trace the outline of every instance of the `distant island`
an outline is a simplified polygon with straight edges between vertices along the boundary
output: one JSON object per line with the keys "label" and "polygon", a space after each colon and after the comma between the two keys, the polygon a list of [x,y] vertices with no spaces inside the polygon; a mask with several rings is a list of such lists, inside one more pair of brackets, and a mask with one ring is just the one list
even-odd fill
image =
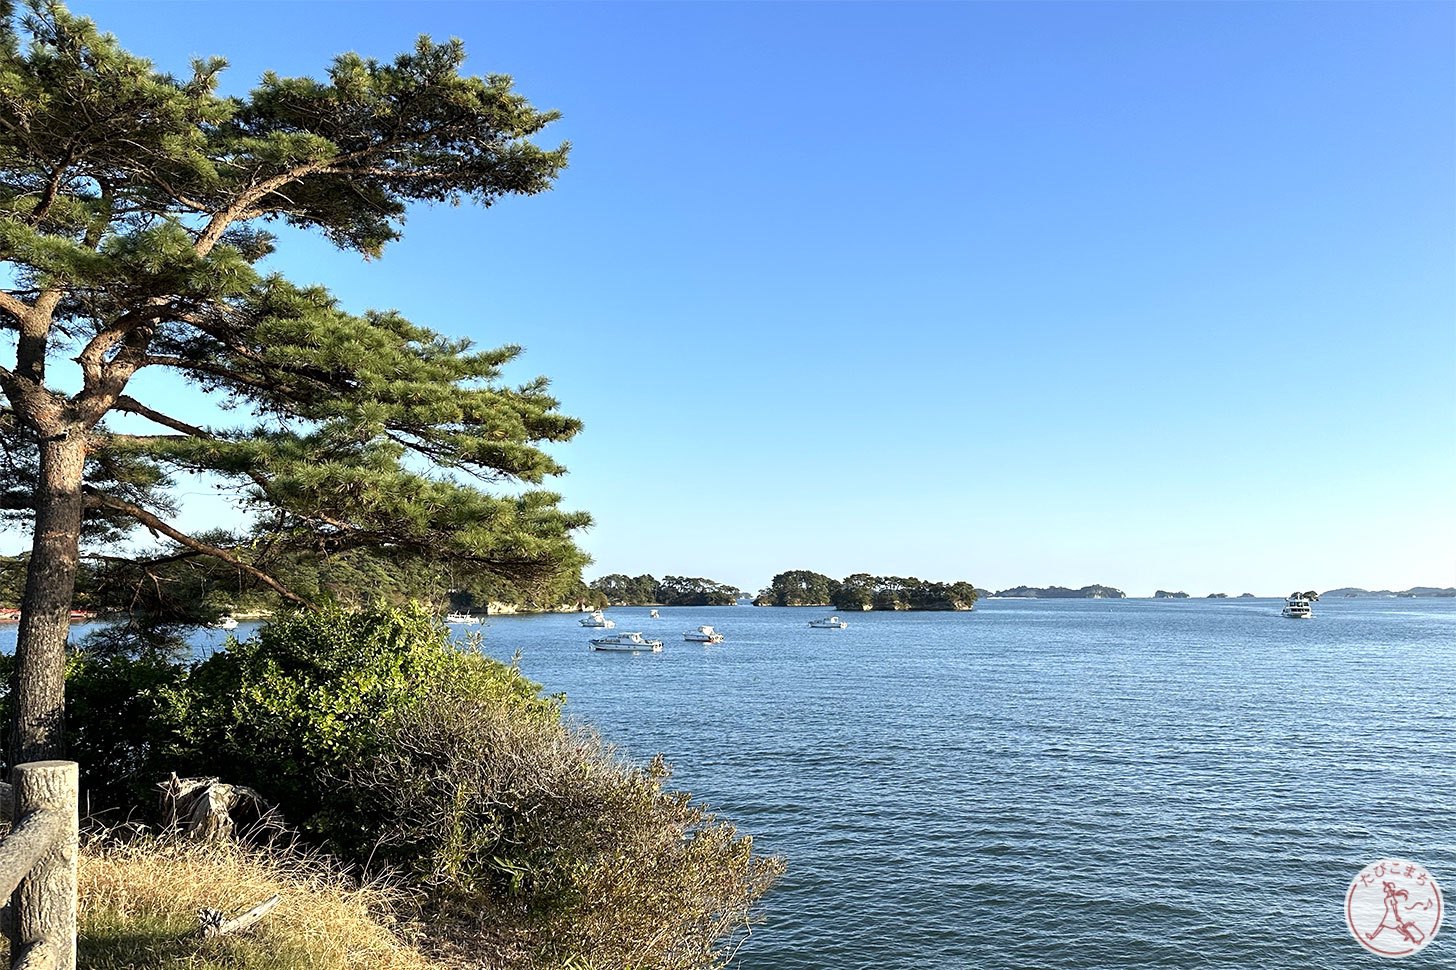
{"label": "distant island", "polygon": [[[993,592],[963,581],[939,582],[902,577],[857,573],[840,580],[807,569],[781,572],[750,601],[757,606],[814,606],[846,611],[968,611],[982,598],[1075,599],[1125,599],[1125,591],[1098,583],[1078,588],[1017,586]],[[579,578],[574,592],[556,609],[589,608],[596,606],[733,606],[748,596],[735,587],[706,578],[641,575],[609,574],[584,585]],[[1344,587],[1325,592],[1324,597],[1369,598],[1456,598],[1456,587],[1418,587],[1397,591]],[[1190,599],[1189,592],[1157,589],[1154,599]],[[1212,592],[1205,599],[1254,599],[1257,594]],[[513,612],[509,602],[496,602],[492,596],[491,612]],[[544,607],[520,606],[525,609],[540,609]],[[466,608],[452,602],[452,608]]]}
{"label": "distant island", "polygon": [[1456,587],[1437,588],[1421,586],[1399,591],[1383,590],[1372,591],[1360,588],[1341,588],[1328,591],[1321,595],[1325,597],[1369,598],[1449,598],[1456,597]]}
{"label": "distant island", "polygon": [[1076,589],[1055,586],[1039,588],[1024,586],[1019,586],[1000,591],[994,595],[1000,598],[1103,598],[1114,599],[1127,597],[1124,592],[1116,588],[1100,585],[1091,585]]}
{"label": "distant island", "polygon": [[947,583],[922,580],[912,577],[876,576],[866,573],[857,573],[840,580],[808,570],[791,570],[776,575],[768,588],[762,590],[752,603],[757,606],[826,606],[842,611],[962,611],[972,609],[980,594],[972,584],[962,581]]}
{"label": "distant island", "polygon": [[622,574],[609,574],[590,582],[589,588],[601,594],[607,606],[722,606],[735,605],[742,593],[738,588],[709,579],[694,577],[665,576],[661,581],[649,574],[632,577]]}

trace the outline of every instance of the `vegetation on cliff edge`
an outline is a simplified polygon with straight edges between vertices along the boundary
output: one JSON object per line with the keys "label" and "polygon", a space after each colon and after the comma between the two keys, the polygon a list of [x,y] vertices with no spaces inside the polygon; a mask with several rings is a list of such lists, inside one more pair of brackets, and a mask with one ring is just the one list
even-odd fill
{"label": "vegetation on cliff edge", "polygon": [[756,916],[758,902],[783,869],[781,861],[755,853],[752,841],[683,792],[671,791],[666,763],[627,763],[594,734],[561,720],[562,698],[546,696],[514,667],[461,647],[428,611],[379,606],[368,610],[299,611],[266,625],[257,636],[197,662],[152,653],[139,656],[79,654],[69,663],[68,742],[86,766],[84,799],[103,818],[142,820],[155,802],[156,784],[172,771],[246,785],[277,806],[307,845],[351,864],[386,871],[414,896],[414,917],[433,949],[460,965],[518,970],[576,965],[689,970],[718,966]]}

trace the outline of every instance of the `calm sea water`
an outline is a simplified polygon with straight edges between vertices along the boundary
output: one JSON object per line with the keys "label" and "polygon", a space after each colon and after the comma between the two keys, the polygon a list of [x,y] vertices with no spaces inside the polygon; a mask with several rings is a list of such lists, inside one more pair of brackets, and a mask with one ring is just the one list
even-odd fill
{"label": "calm sea water", "polygon": [[[612,609],[619,630],[640,629],[667,642],[661,655],[590,655],[576,616],[494,618],[484,632],[488,651],[505,658],[519,650],[524,672],[568,697],[568,709],[641,758],[662,751],[676,766],[675,779],[788,861],[788,874],[767,900],[767,921],[739,953],[743,970],[834,968],[1346,968],[1379,964],[1348,937],[1341,908],[1349,880],[1369,860],[1398,855],[1427,865],[1456,900],[1456,600],[1325,600],[1311,622],[1282,619],[1278,601],[996,601],[964,614],[851,614],[848,630],[810,630],[806,622],[827,611],[744,607],[664,610],[656,622],[642,609]],[[1408,965],[1456,967],[1456,924]],[[684,643],[681,633],[702,623],[714,624],[730,638],[717,647]]]}
{"label": "calm sea water", "polygon": [[[568,710],[641,759],[661,751],[676,765],[675,784],[692,791],[788,862],[787,875],[766,901],[767,920],[738,954],[742,970],[842,968],[1342,968],[1380,965],[1351,941],[1343,921],[1343,892],[1361,865],[1395,855],[1425,864],[1456,900],[1456,600],[1324,600],[1312,621],[1284,620],[1277,601],[990,601],[964,614],[853,614],[847,631],[811,630],[805,624],[826,610],[723,608],[609,611],[620,631],[638,629],[667,641],[661,655],[589,654],[577,615],[499,617],[482,627],[488,652],[506,659],[519,651],[525,673],[568,698]],[[1405,965],[1456,967],[1456,925],[1450,919],[1440,938]],[[707,622],[730,637],[717,646],[684,643],[680,634]]]}

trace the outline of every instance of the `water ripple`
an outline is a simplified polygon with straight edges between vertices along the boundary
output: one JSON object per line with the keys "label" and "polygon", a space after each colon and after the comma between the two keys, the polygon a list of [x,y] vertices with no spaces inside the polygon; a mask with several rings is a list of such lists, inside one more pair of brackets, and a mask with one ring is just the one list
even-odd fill
{"label": "water ripple", "polygon": [[[641,610],[614,610],[618,623],[663,633],[712,622],[730,641],[709,649],[672,642],[662,654],[635,658],[587,656],[573,617],[501,618],[487,628],[487,647],[502,657],[521,649],[526,673],[570,697],[569,709],[639,758],[661,751],[677,766],[676,783],[703,797],[790,865],[737,964],[746,970],[845,968],[1246,968],[1329,970],[1369,964],[1343,927],[1342,900],[1350,876],[1377,855],[1417,858],[1456,888],[1456,602],[1325,601],[1312,622],[1283,621],[1271,602],[990,601],[971,614],[865,615],[843,632],[807,631],[807,611],[734,609],[666,610],[655,627]],[[1420,957],[1423,966],[1456,966],[1454,927]]]}

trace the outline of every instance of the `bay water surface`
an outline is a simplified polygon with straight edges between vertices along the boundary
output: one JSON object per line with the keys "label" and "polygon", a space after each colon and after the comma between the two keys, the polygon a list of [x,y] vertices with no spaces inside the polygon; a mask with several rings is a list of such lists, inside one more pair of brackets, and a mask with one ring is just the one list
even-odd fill
{"label": "bay water surface", "polygon": [[[493,617],[483,629],[485,650],[505,660],[518,652],[524,673],[568,698],[567,709],[641,760],[661,751],[676,768],[673,780],[753,835],[758,849],[786,857],[788,873],[765,901],[766,919],[737,955],[743,970],[835,968],[1044,968],[1237,967],[1312,970],[1379,965],[1350,938],[1342,912],[1347,885],[1364,864],[1391,855],[1422,863],[1456,895],[1456,600],[1341,599],[1320,601],[1312,621],[1284,620],[1277,600],[992,600],[969,613],[850,613],[846,630],[809,629],[822,609],[720,608],[608,610],[619,631],[638,630],[666,641],[662,654],[590,654],[577,615]],[[1404,965],[1456,967],[1456,924]],[[685,643],[682,632],[710,623],[729,637],[720,646]]]}

